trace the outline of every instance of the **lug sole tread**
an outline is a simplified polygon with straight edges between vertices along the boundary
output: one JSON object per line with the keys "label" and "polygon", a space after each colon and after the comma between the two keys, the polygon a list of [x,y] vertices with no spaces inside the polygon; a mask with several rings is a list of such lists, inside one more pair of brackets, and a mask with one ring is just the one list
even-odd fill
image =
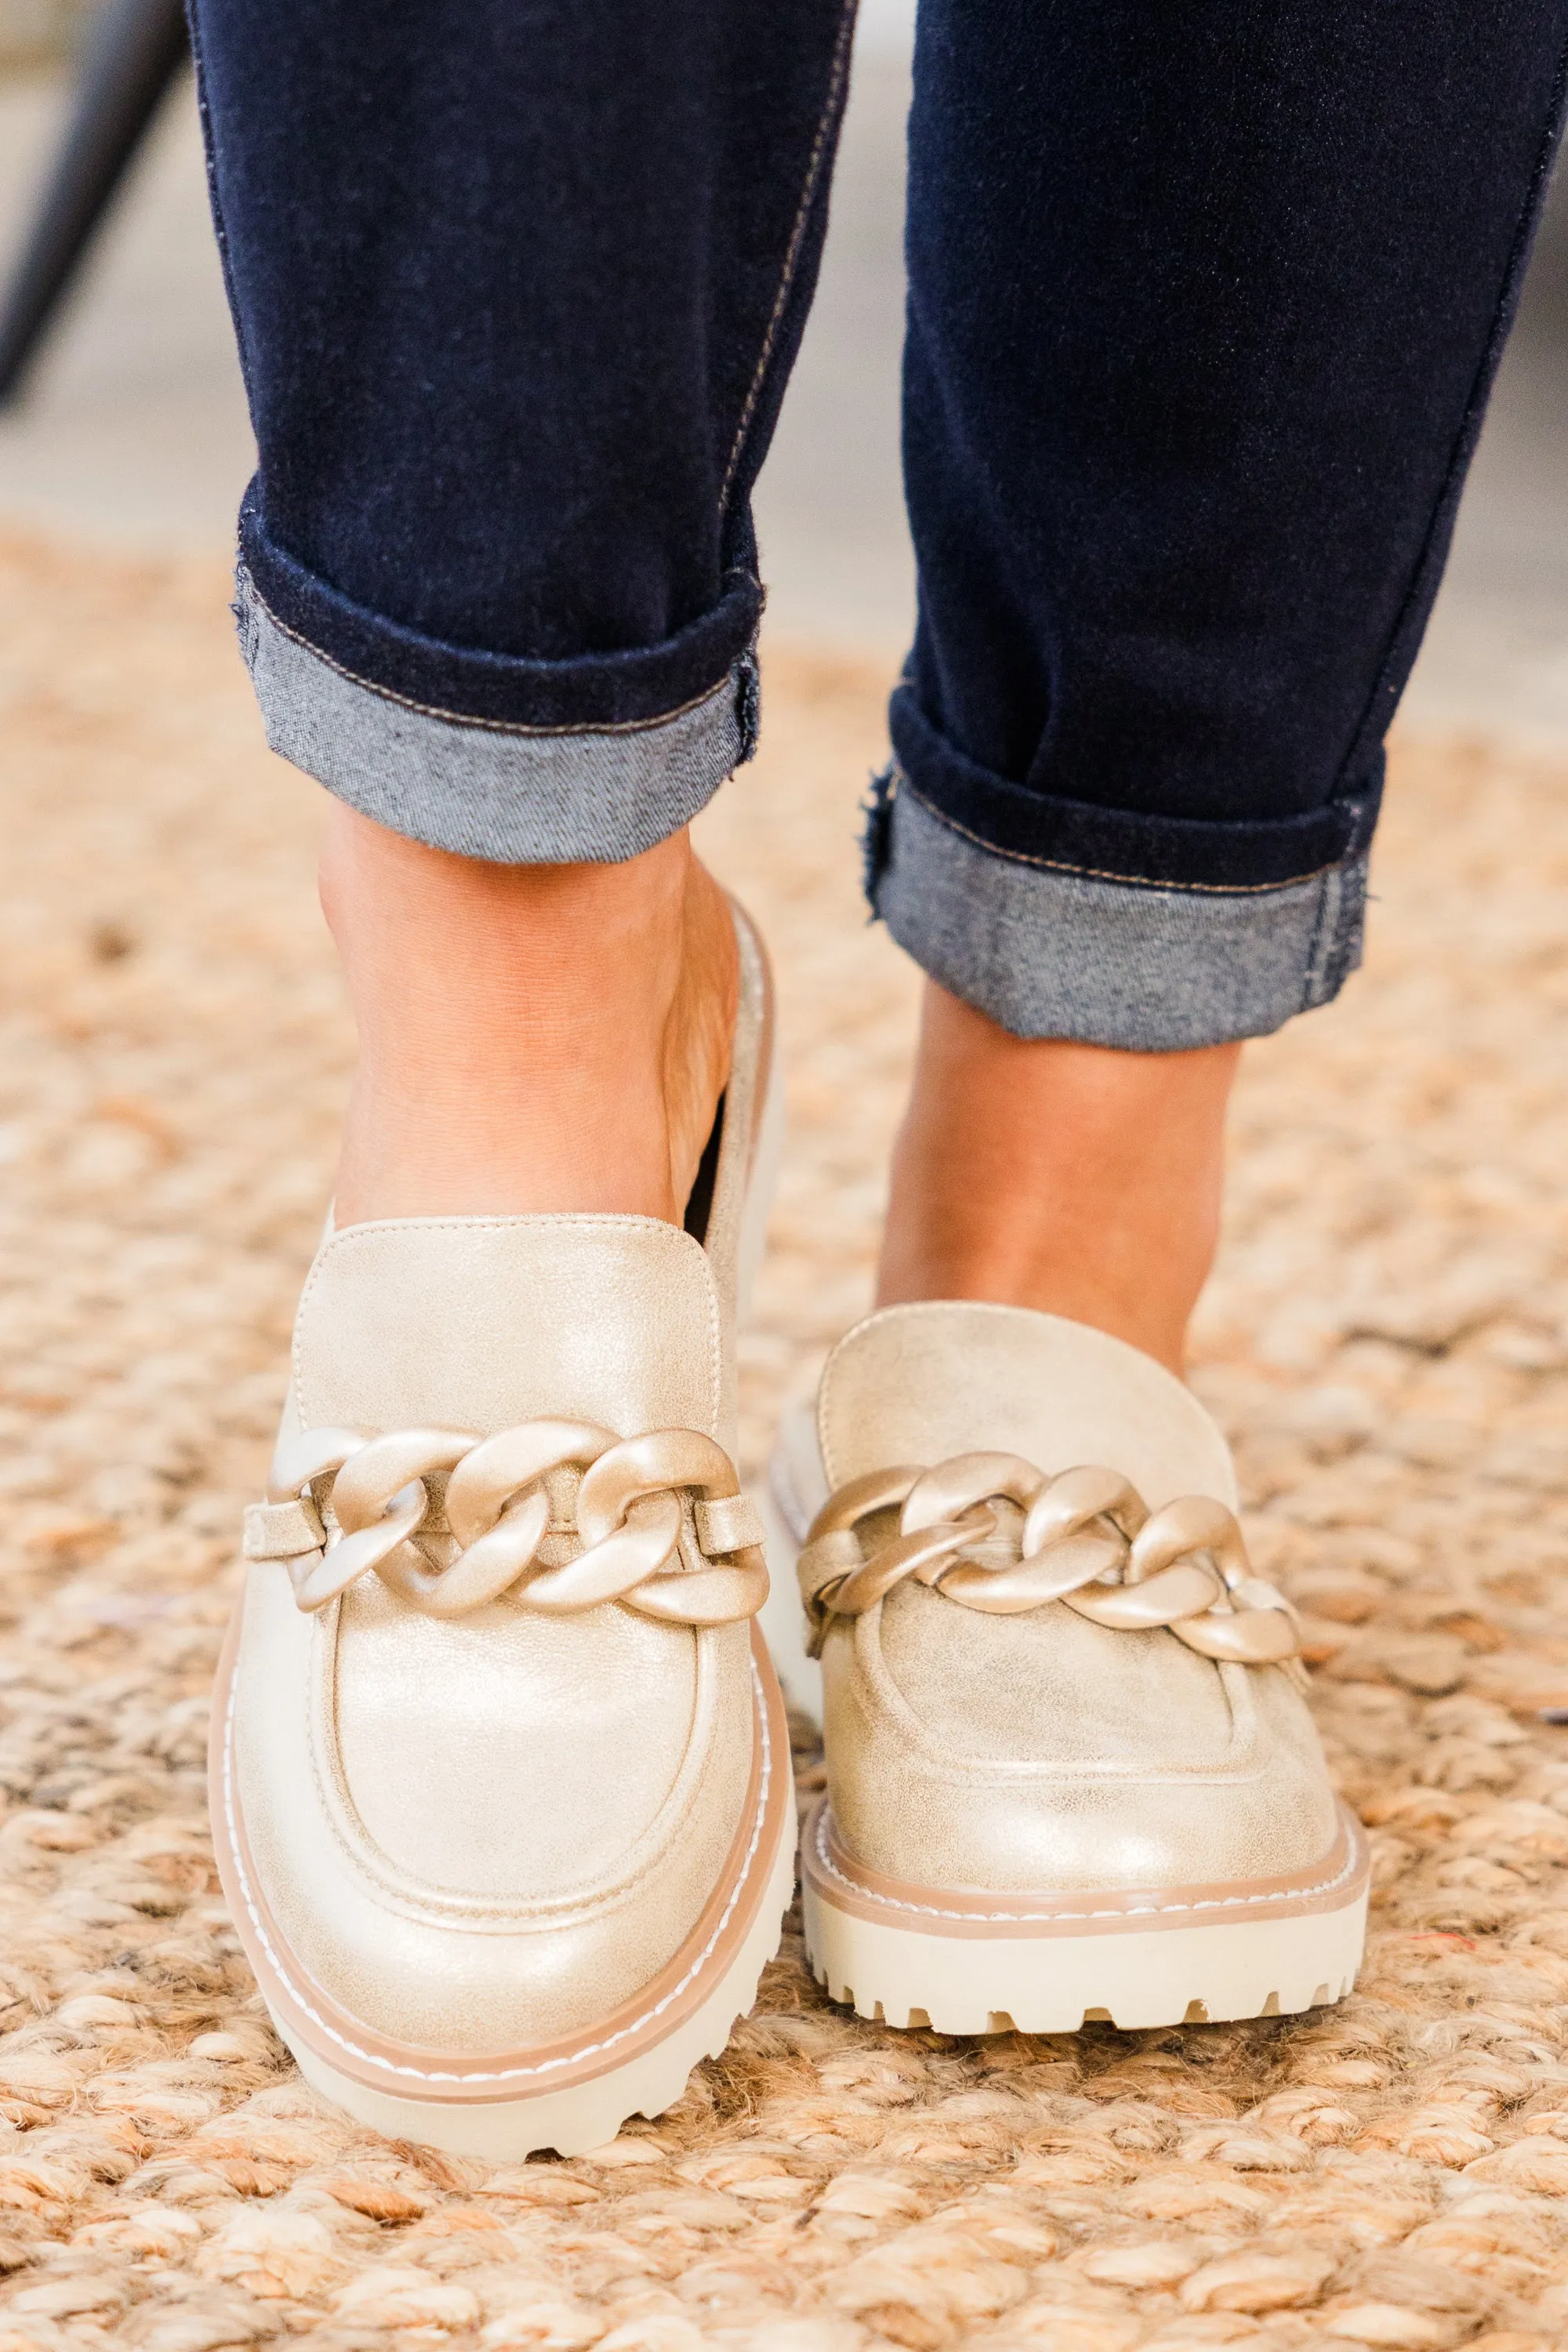
{"label": "lug sole tread", "polygon": [[416,2098],[380,2092],[341,2074],[273,2014],[273,2022],[310,2085],[325,2099],[360,2123],[384,2135],[489,2161],[513,2161],[547,2149],[563,2158],[584,2155],[606,2144],[633,2116],[653,2119],[680,2098],[694,2065],[724,2052],[737,2021],[750,2012],[766,1964],[776,1955],[794,1885],[795,1842],[787,1815],[755,1917],[731,1966],[705,2003],[658,2045],[594,2080],[562,2090],[480,2104]]}
{"label": "lug sole tread", "polygon": [[861,1919],[830,1904],[808,1882],[804,1899],[806,1952],[817,1984],[868,2021],[965,2035],[1072,2032],[1102,2022],[1124,2031],[1301,2014],[1342,2000],[1353,1983],[1364,1939],[1365,1890],[1336,1910],[1276,1922],[1250,1922],[1054,1938],[957,1939]]}

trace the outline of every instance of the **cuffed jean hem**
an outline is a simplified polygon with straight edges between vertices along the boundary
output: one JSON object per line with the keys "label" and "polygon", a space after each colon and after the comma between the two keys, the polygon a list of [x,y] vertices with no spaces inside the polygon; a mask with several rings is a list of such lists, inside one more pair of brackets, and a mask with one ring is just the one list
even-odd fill
{"label": "cuffed jean hem", "polygon": [[1016,783],[969,760],[926,716],[908,678],[892,695],[889,716],[894,761],[931,812],[1002,855],[1105,880],[1199,889],[1258,889],[1302,881],[1368,850],[1380,805],[1384,762],[1380,749],[1363,774],[1324,804],[1292,815],[1200,818],[1103,807],[1066,797],[1058,791]]}
{"label": "cuffed jean hem", "polygon": [[717,685],[672,711],[651,719],[547,729],[475,718],[408,700],[351,673],[290,629],[269,610],[243,562],[237,573],[238,630],[271,748],[363,814],[411,838],[471,858],[507,863],[620,862],[656,845],[694,817],[755,747],[758,692],[754,656],[743,653]]}
{"label": "cuffed jean hem", "polygon": [[1107,879],[1000,852],[931,811],[900,773],[879,788],[868,835],[868,887],[873,907],[900,943],[937,982],[1021,1037],[1065,1039],[1141,1051],[1176,1051],[1269,1034],[1297,1013],[1330,1002],[1361,960],[1366,870],[1364,847],[1310,877],[1277,886],[1180,887]]}

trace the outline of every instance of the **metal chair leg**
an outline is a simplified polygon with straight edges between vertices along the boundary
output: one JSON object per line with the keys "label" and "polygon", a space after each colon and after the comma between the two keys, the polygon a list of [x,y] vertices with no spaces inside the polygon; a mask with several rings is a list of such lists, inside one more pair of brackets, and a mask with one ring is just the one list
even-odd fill
{"label": "metal chair leg", "polygon": [[162,100],[189,55],[182,0],[109,0],[83,55],[71,117],[12,278],[0,300],[0,404],[14,397],[76,270]]}

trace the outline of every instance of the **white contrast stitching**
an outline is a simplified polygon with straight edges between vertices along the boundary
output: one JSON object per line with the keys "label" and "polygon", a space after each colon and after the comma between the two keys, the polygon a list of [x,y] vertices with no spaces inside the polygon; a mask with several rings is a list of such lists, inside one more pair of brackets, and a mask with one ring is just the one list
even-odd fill
{"label": "white contrast stitching", "polygon": [[842,1872],[831,1859],[826,1842],[828,1809],[825,1806],[818,1817],[814,1842],[816,1857],[826,1873],[858,1898],[886,1907],[921,1916],[980,1923],[1047,1924],[1058,1921],[1081,1922],[1184,1914],[1300,1900],[1334,1891],[1354,1874],[1361,1857],[1352,1843],[1344,1866],[1331,1878],[1305,1887],[1184,1903],[1113,1907],[1079,1912],[1058,1910],[1045,1912],[1004,1911],[971,1912],[909,1902],[874,1891]]}
{"label": "white contrast stitching", "polygon": [[754,1662],[751,1668],[753,1696],[760,1729],[762,1762],[758,1801],[752,1835],[742,1870],[710,1938],[680,1980],[656,2004],[604,2041],[584,2045],[568,2054],[535,2064],[480,2073],[428,2070],[387,2060],[341,2035],[308,2002],[291,1981],[269,1938],[251,1891],[239,1845],[233,1781],[233,1734],[238,1675],[232,1675],[226,1716],[223,1765],[225,1822],[229,1850],[248,1919],[269,1964],[291,2001],[312,2024],[345,2053],[393,2077],[460,2086],[542,2076],[608,2051],[661,2015],[699,1976],[714,1952],[736,1908],[760,1848],[772,1775],[771,1737],[765,1699]]}
{"label": "white contrast stitching", "polygon": [[518,737],[542,738],[597,735],[629,735],[658,730],[714,701],[735,686],[732,667],[719,682],[674,709],[644,720],[570,722],[557,726],[490,719],[422,703],[350,669],[280,619],[266,602],[247,568],[241,593],[248,592],[269,625],[281,635],[350,685],[421,717],[428,717],[454,726]]}
{"label": "white contrast stitching", "polygon": [[846,5],[841,16],[826,96],[806,171],[774,301],[736,433],[719,499],[719,515],[724,515],[776,343],[779,327],[794,284],[829,134],[844,93],[857,12],[854,5]]}
{"label": "white contrast stitching", "polygon": [[1170,896],[1200,895],[1232,897],[1259,897],[1298,888],[1340,872],[1350,862],[1364,862],[1366,851],[1347,851],[1342,857],[1304,874],[1275,883],[1254,885],[1220,885],[1193,882],[1178,883],[1095,868],[1003,847],[984,838],[948,813],[936,807],[899,767],[895,772],[898,784],[908,789],[913,801],[933,820],[985,854],[1005,861],[1065,875]]}

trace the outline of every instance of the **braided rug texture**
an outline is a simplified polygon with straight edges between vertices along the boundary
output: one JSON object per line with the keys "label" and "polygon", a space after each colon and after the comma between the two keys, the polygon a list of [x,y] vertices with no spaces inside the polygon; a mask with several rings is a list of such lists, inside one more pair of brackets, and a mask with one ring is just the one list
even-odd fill
{"label": "braided rug texture", "polygon": [[[1256,1559],[1307,1612],[1320,1717],[1341,1783],[1373,1831],[1380,1884],[1362,1986],[1339,2011],[1228,2027],[964,2041],[863,2025],[822,2000],[791,1937],[725,2058],[697,2071],[679,2108],[588,2158],[488,2168],[384,2143],[325,2111],[301,2085],[260,2011],[213,1879],[200,1775],[209,1676],[236,1578],[237,1528],[268,1456],[293,1300],[328,1186],[350,1030],[310,886],[316,793],[264,753],[213,567],[156,570],[15,541],[0,548],[0,711],[6,850],[0,909],[0,2352],[117,2346],[180,2352],[308,2338],[317,2352],[426,2346],[778,2352],[1351,2347],[1542,2352],[1568,2338],[1568,1735],[1537,1717],[1568,1694],[1568,768],[1456,744],[1404,749],[1378,857],[1371,965],[1340,1003],[1250,1052],[1235,1124],[1235,1183],[1220,1271],[1198,1328],[1196,1384],[1237,1440]],[[880,674],[781,652],[768,672],[766,750],[703,823],[710,855],[752,904],[779,956],[795,1134],[745,1372],[750,1465],[763,1459],[774,1411],[866,1301],[884,1160],[912,1029],[913,979],[855,897],[853,806],[880,742]]]}

